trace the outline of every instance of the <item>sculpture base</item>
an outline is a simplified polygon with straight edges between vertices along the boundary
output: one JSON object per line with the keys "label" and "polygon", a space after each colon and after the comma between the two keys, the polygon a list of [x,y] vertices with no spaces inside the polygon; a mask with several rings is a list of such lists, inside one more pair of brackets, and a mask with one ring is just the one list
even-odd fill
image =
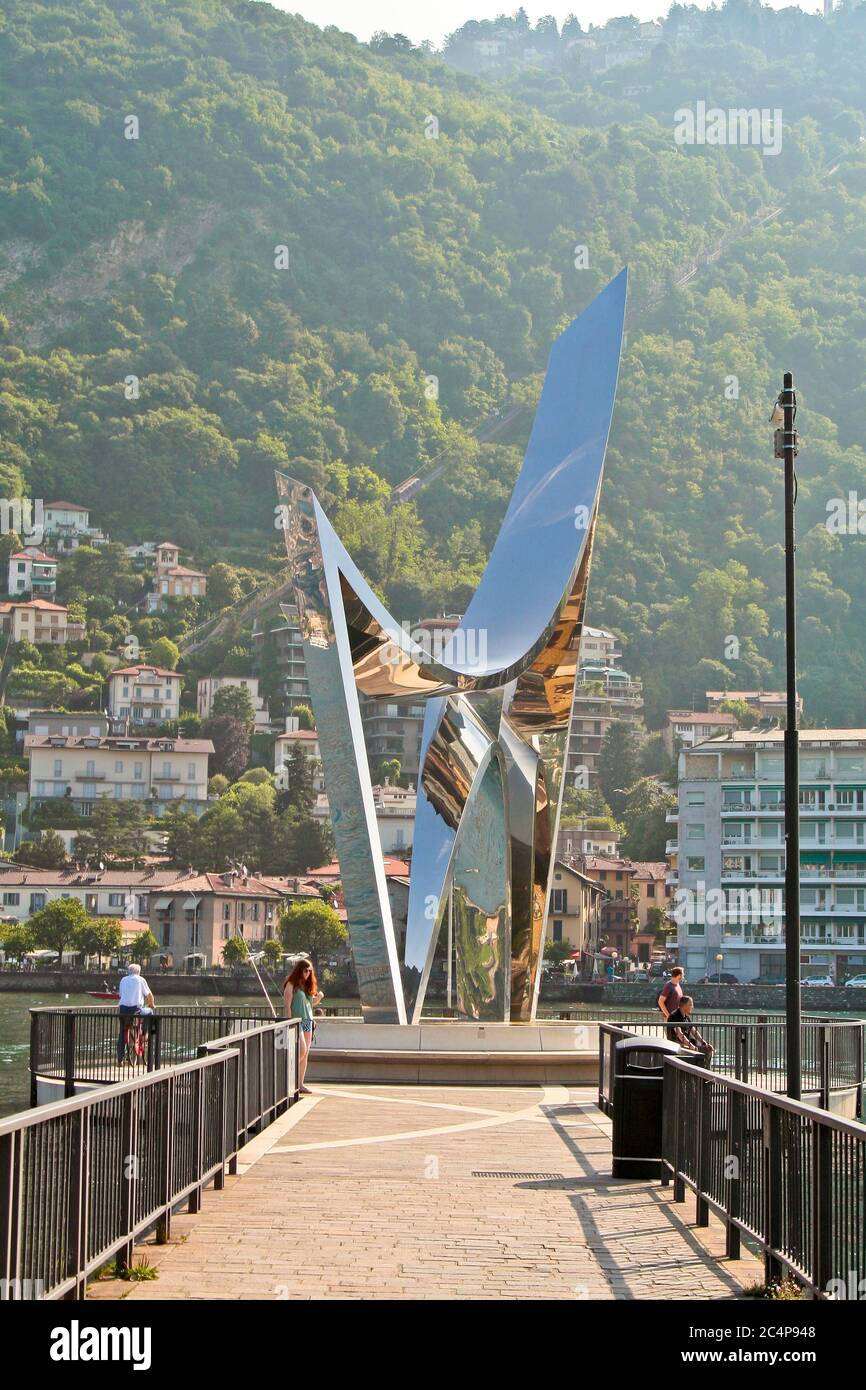
{"label": "sculpture base", "polygon": [[499,1024],[426,1020],[421,1025],[369,1025],[360,1019],[319,1019],[316,1040],[310,1056],[307,1076],[310,1081],[334,1081],[388,1084],[484,1085],[547,1085],[586,1086],[598,1081],[598,1025],[555,1022],[540,1024]]}

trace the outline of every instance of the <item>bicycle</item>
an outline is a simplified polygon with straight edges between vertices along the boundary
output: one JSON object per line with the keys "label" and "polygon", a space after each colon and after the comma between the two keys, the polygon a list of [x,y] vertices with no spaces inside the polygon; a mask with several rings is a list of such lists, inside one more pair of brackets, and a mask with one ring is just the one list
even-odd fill
{"label": "bicycle", "polygon": [[126,1021],[124,1033],[124,1040],[126,1056],[129,1065],[134,1066],[144,1062],[147,1044],[147,1032],[141,1015],[134,1015]]}

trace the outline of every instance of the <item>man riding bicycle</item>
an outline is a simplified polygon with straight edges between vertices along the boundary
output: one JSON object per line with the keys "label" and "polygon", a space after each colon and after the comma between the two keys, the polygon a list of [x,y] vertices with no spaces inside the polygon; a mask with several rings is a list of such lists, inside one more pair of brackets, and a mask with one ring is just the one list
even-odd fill
{"label": "man riding bicycle", "polygon": [[149,986],[141,974],[140,964],[134,963],[128,967],[128,973],[120,980],[118,1005],[119,1029],[117,1044],[117,1060],[119,1065],[123,1062],[128,1028],[132,1018],[138,1016],[143,1018],[142,1026],[146,1031],[149,1026],[149,1018],[154,1009],[154,998]]}

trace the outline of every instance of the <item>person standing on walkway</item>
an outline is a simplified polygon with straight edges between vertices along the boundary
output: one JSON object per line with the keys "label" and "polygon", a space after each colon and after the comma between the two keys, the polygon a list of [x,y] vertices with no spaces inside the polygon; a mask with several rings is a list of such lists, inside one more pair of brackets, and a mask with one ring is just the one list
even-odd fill
{"label": "person standing on walkway", "polygon": [[140,964],[132,963],[128,968],[127,974],[120,979],[119,986],[118,1004],[119,1028],[117,1043],[117,1060],[119,1064],[123,1062],[126,1043],[126,1030],[130,1019],[138,1014],[146,1016],[145,1029],[149,1027],[149,1017],[154,1012],[154,997],[148,984],[141,974]]}
{"label": "person standing on walkway", "polygon": [[310,1094],[305,1084],[305,1079],[309,1050],[312,1043],[314,1023],[313,1018],[313,1007],[319,1003],[324,996],[319,990],[313,966],[309,960],[300,960],[283,982],[283,993],[286,1016],[300,1020],[299,1037],[300,1052],[299,1071],[300,1093]]}
{"label": "person standing on walkway", "polygon": [[677,1009],[683,996],[684,974],[683,969],[678,966],[673,968],[670,979],[665,985],[657,1001],[658,1006],[666,1022],[671,1012]]}

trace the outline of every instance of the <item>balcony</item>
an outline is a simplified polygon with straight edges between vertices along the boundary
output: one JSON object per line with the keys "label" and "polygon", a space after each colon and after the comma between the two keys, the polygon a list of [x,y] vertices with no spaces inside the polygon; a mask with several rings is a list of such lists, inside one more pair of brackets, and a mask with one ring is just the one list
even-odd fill
{"label": "balcony", "polygon": [[94,781],[105,781],[106,777],[106,772],[84,771],[77,771],[73,773],[73,780],[80,780],[89,782]]}
{"label": "balcony", "polygon": [[152,773],[150,780],[152,784],[161,783],[176,783],[182,781],[181,774],[160,774]]}

